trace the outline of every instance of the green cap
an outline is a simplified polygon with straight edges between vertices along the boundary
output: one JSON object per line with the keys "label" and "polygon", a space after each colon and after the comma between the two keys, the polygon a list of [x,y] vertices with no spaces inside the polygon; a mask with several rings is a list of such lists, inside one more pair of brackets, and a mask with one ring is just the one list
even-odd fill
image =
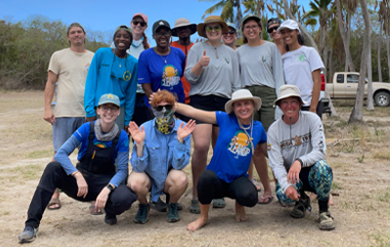
{"label": "green cap", "polygon": [[120,25],[122,26],[117,27],[114,33],[114,38],[115,36],[115,35],[119,30],[123,30],[127,32],[128,32],[131,37],[132,40],[133,38],[133,34],[131,28],[130,28],[125,25]]}
{"label": "green cap", "polygon": [[261,21],[260,17],[257,16],[252,14],[250,14],[246,15],[243,19],[242,24],[242,27],[249,19],[253,19],[260,24],[261,29],[262,28]]}
{"label": "green cap", "polygon": [[98,106],[105,104],[106,104],[110,103],[115,105],[119,107],[120,107],[120,101],[118,97],[119,96],[117,96],[113,94],[105,94],[101,96],[99,100]]}

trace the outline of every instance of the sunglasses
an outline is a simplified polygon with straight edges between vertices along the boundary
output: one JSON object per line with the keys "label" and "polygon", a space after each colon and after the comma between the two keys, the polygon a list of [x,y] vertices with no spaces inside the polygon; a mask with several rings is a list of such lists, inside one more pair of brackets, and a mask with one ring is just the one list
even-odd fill
{"label": "sunglasses", "polygon": [[133,20],[132,22],[136,27],[139,23],[141,26],[141,27],[145,27],[146,26],[146,22]]}
{"label": "sunglasses", "polygon": [[162,38],[160,37],[164,36],[169,38],[170,37],[172,33],[169,31],[168,32],[160,33],[154,33],[153,35],[157,38]]}
{"label": "sunglasses", "polygon": [[210,27],[212,26],[208,26],[204,29],[208,32],[212,32],[212,30],[215,30],[217,32],[221,30],[221,26],[216,26]]}
{"label": "sunglasses", "polygon": [[270,34],[275,30],[276,32],[277,30],[279,27],[280,26],[275,26],[270,28],[266,31]]}
{"label": "sunglasses", "polygon": [[237,33],[234,31],[229,31],[223,34],[227,36],[228,35],[233,35]]}
{"label": "sunglasses", "polygon": [[173,106],[174,105],[160,105],[158,106],[154,106],[153,108],[157,111],[162,111],[165,107],[166,111],[172,110]]}

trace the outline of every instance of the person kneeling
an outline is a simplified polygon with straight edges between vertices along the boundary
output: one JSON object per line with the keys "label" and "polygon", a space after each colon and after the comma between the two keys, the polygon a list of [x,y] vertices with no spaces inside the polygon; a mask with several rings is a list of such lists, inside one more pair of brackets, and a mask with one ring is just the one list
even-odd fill
{"label": "person kneeling", "polygon": [[210,112],[196,109],[190,106],[177,103],[177,112],[186,116],[191,117],[203,122],[211,124],[217,124],[220,128],[220,133],[218,137],[211,161],[204,172],[200,175],[197,187],[200,206],[200,215],[198,219],[187,226],[187,230],[194,231],[199,229],[207,223],[210,204],[213,199],[228,197],[236,200],[235,206],[236,210],[235,217],[237,221],[245,221],[248,219],[245,212],[245,207],[254,207],[258,201],[258,195],[256,187],[248,178],[247,172],[256,146],[259,145],[263,154],[267,156],[266,145],[267,137],[264,129],[261,123],[253,120],[253,114],[254,110],[259,110],[261,106],[261,99],[252,95],[248,89],[241,89],[233,93],[232,98],[225,105],[225,112]]}
{"label": "person kneeling", "polygon": [[[57,161],[48,163],[45,169],[35,192],[28,210],[28,218],[25,224],[25,229],[19,236],[19,242],[24,243],[31,242],[35,239],[41,219],[54,191],[59,188],[70,197],[76,200],[84,202],[96,201],[95,206],[97,210],[104,209],[106,213],[105,219],[105,223],[112,225],[117,223],[116,215],[118,215],[129,209],[138,196],[122,183],[126,178],[128,173],[129,142],[127,134],[124,130],[120,130],[115,121],[120,113],[120,102],[118,96],[111,94],[101,95],[96,112],[101,118],[93,122],[88,122],[82,125],[66,142],[59,150],[53,158]],[[73,150],[80,146],[77,159],[78,163],[76,167],[73,166],[69,157]],[[118,159],[117,172],[115,165],[116,157]]]}
{"label": "person kneeling", "polygon": [[128,186],[138,195],[139,209],[134,222],[143,224],[148,221],[148,213],[150,206],[147,202],[147,193],[151,190],[151,201],[157,201],[162,193],[169,195],[170,201],[168,207],[168,222],[176,222],[180,220],[178,209],[178,200],[184,193],[188,185],[188,178],[186,174],[183,170],[189,162],[191,147],[191,134],[196,125],[194,120],[190,120],[184,127],[185,122],[174,118],[175,106],[176,99],[169,91],[163,90],[155,93],[151,103],[152,108],[155,118],[145,123],[139,128],[135,122],[130,122],[129,131],[135,142],[130,162],[133,168],[128,180]]}
{"label": "person kneeling", "polygon": [[290,214],[293,218],[304,218],[306,209],[311,210],[310,200],[304,191],[317,193],[320,215],[319,229],[324,230],[333,230],[335,227],[333,219],[328,210],[328,204],[333,177],[332,170],[325,160],[325,137],[321,120],[315,113],[299,111],[304,103],[299,90],[295,85],[284,85],[279,88],[278,98],[274,103],[279,106],[283,113],[283,117],[272,124],[268,132],[268,147],[269,163],[278,182],[276,190],[277,197],[282,204],[286,205],[295,202],[295,205]]}

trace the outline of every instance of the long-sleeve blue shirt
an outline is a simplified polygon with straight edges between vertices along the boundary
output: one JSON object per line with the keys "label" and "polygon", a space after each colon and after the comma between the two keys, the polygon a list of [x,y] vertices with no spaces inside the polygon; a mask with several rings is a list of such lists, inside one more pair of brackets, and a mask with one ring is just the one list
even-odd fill
{"label": "long-sleeve blue shirt", "polygon": [[185,168],[189,163],[191,147],[191,135],[187,136],[181,144],[177,139],[177,131],[180,125],[183,121],[176,119],[175,126],[171,133],[167,134],[163,134],[156,129],[155,125],[155,118],[143,124],[145,132],[145,136],[143,153],[143,157],[137,157],[137,148],[134,144],[130,162],[135,172],[144,172],[148,174],[151,180],[152,187],[151,192],[152,200],[157,201],[159,197],[163,192],[165,182],[168,172],[171,168],[179,170]]}
{"label": "long-sleeve blue shirt", "polygon": [[[70,159],[69,160],[69,156],[74,150],[74,149],[80,146],[77,159],[80,160],[86,153],[89,141],[88,137],[90,132],[90,121],[84,124],[63,144],[54,157],[55,160],[61,164],[67,175],[71,174],[77,170],[73,165]],[[118,157],[117,172],[112,178],[110,182],[117,187],[127,177],[128,173],[129,142],[128,137],[125,131],[121,130],[120,136],[114,152],[113,163],[115,163],[116,157]],[[103,144],[99,146],[111,147],[112,141],[105,142],[97,140],[95,135],[94,143]]]}
{"label": "long-sleeve blue shirt", "polygon": [[91,117],[96,116],[95,109],[101,96],[107,93],[111,93],[117,95],[120,100],[120,104],[125,110],[125,120],[124,125],[128,125],[133,116],[138,78],[138,63],[137,59],[130,55],[123,59],[118,57],[113,53],[111,48],[101,48],[97,50],[92,60],[89,70],[85,86],[84,101],[84,105],[86,113],[86,117]]}

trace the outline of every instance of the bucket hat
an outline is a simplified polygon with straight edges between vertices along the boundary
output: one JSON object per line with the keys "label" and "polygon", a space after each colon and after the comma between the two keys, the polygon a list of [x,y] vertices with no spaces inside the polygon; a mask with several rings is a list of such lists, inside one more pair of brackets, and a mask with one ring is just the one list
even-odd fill
{"label": "bucket hat", "polygon": [[249,90],[245,89],[241,89],[239,90],[238,90],[232,94],[232,99],[228,101],[225,105],[225,112],[229,114],[232,112],[233,112],[233,103],[240,100],[247,100],[249,99],[254,101],[255,105],[255,109],[259,110],[261,108],[262,102],[260,98],[261,97],[253,96]]}
{"label": "bucket hat", "polygon": [[179,18],[179,19],[175,21],[175,25],[173,29],[172,30],[172,36],[178,37],[177,36],[177,29],[183,27],[190,27],[191,31],[191,35],[195,33],[197,29],[196,30],[197,26],[196,24],[191,24],[188,19],[184,18]]}
{"label": "bucket hat", "polygon": [[280,100],[291,97],[298,97],[304,105],[308,103],[307,102],[303,100],[300,94],[300,91],[297,86],[293,85],[283,85],[279,88],[278,93],[278,98],[274,101],[274,105],[277,105]]}
{"label": "bucket hat", "polygon": [[220,23],[222,27],[222,33],[224,33],[228,32],[228,27],[225,21],[224,22],[220,16],[211,15],[205,19],[204,23],[199,23],[197,26],[197,31],[199,36],[207,38],[205,28],[206,25],[212,23]]}

